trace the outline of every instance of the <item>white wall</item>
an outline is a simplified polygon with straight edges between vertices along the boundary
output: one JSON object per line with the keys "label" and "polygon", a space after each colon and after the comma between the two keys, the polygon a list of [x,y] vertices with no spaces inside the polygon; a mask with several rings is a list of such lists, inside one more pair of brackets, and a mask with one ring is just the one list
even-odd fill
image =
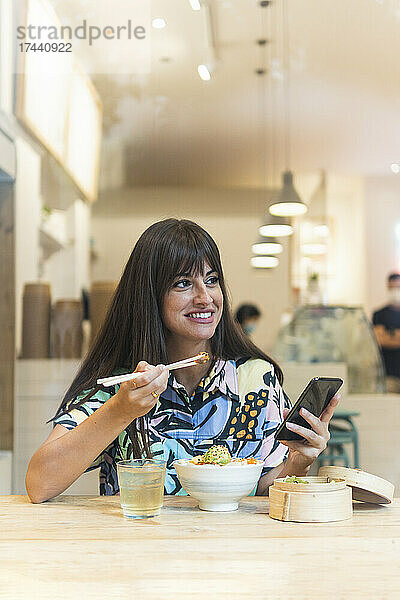
{"label": "white wall", "polygon": [[332,251],[328,259],[328,277],[327,286],[328,304],[366,305],[366,283],[368,267],[365,248],[368,241],[365,232],[365,223],[364,182],[362,177],[353,177],[337,176],[329,174],[327,178],[327,213],[333,228],[333,244]]}
{"label": "white wall", "polygon": [[263,317],[254,338],[255,342],[265,349],[271,348],[279,327],[281,312],[288,308],[289,296],[288,267],[288,251],[286,247],[283,253],[280,266],[275,270],[253,269],[250,265],[251,245],[257,241],[259,227],[266,211],[266,192],[250,190],[225,190],[162,187],[158,188],[131,188],[104,194],[93,208],[92,233],[98,258],[92,268],[92,280],[117,280],[128,257],[140,234],[153,222],[168,217],[175,217],[192,219],[204,227],[216,240],[220,249],[227,281],[230,288],[234,307],[245,301],[255,303],[262,309]]}
{"label": "white wall", "polygon": [[[327,303],[362,305],[369,317],[373,310],[386,302],[386,278],[388,273],[394,271],[400,272],[400,176],[391,174],[381,177],[339,176],[328,173],[326,177],[326,208],[333,241],[328,258]],[[308,202],[310,192],[316,184],[311,175],[296,177],[296,184],[302,197]]]}
{"label": "white wall", "polygon": [[1,0],[0,5],[0,109],[8,113],[12,113],[13,89],[13,79],[12,75],[13,59],[13,13],[12,0]]}
{"label": "white wall", "polygon": [[[52,430],[52,424],[47,422],[56,412],[64,395],[75,375],[79,366],[79,361],[71,359],[60,359],[26,360],[22,359],[16,362],[15,371],[15,388],[14,421],[15,430],[14,441],[13,472],[13,494],[26,494],[24,481],[30,459],[39,446],[44,442]],[[65,493],[70,494],[93,494],[97,495],[99,474],[98,469],[81,476]],[[0,474],[6,464],[0,452]]]}
{"label": "white wall", "polygon": [[78,198],[70,206],[65,212],[67,228],[67,240],[66,248],[55,253],[45,262],[43,278],[51,282],[52,296],[53,302],[59,299],[80,299],[82,287],[88,288],[90,276],[89,257],[90,219],[90,206]]}
{"label": "white wall", "polygon": [[33,282],[38,280],[39,257],[39,230],[41,210],[40,181],[40,156],[25,140],[19,137],[16,141],[17,169],[17,175],[15,187],[15,216],[16,230],[15,234],[16,276],[16,287],[15,291],[16,305],[16,340],[17,354],[20,348],[22,331],[22,301],[23,287],[26,282]]}
{"label": "white wall", "polygon": [[366,234],[367,242],[366,246],[367,274],[367,286],[366,305],[369,315],[375,309],[387,303],[386,284],[386,277],[391,271],[400,272],[400,175],[390,175],[383,177],[370,177],[365,179],[365,204]]}
{"label": "white wall", "polygon": [[42,203],[41,188],[46,182],[42,182],[41,157],[24,138],[18,137],[16,141],[17,169],[15,192],[16,251],[16,338],[17,356],[20,350],[22,333],[22,299],[24,283],[41,280],[50,283],[52,303],[59,299],[80,299],[82,287],[89,287],[89,270],[90,206],[79,198],[75,198],[70,188],[65,188],[65,194],[69,201],[69,206],[65,212],[68,234],[68,241],[65,248],[58,251],[45,261],[42,276],[39,272],[41,252],[39,230],[40,232]]}

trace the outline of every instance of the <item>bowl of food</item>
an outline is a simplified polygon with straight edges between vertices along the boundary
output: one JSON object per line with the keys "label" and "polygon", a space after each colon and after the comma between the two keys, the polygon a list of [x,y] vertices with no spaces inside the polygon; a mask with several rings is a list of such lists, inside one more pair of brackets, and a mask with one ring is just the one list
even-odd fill
{"label": "bowl of food", "polygon": [[196,456],[192,459],[179,459],[174,462],[174,466],[181,484],[185,491],[199,502],[199,509],[210,511],[232,511],[237,510],[239,501],[250,493],[257,484],[263,467],[263,462],[253,458],[241,459],[232,458],[227,448],[223,446],[213,446],[203,455]]}

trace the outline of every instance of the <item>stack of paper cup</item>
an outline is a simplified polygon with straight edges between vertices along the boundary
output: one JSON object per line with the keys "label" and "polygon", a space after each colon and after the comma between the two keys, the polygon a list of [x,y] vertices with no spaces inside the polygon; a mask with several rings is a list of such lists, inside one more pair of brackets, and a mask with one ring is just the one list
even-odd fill
{"label": "stack of paper cup", "polygon": [[51,302],[50,283],[26,283],[24,287],[23,298],[23,314],[22,337],[22,358],[48,358],[50,346],[50,320]]}
{"label": "stack of paper cup", "polygon": [[52,330],[52,352],[54,358],[81,358],[82,346],[83,337],[82,324],[83,312],[81,300],[58,300],[54,306]]}
{"label": "stack of paper cup", "polygon": [[108,281],[104,282],[93,282],[91,287],[90,298],[90,312],[91,334],[91,342],[93,342],[103,323],[116,288],[118,284],[114,281]]}

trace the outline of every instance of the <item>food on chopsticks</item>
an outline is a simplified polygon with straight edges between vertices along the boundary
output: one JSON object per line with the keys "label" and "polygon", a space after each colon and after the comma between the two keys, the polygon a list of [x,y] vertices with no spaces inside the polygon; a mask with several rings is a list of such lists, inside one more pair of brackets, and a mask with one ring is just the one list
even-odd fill
{"label": "food on chopsticks", "polygon": [[210,466],[213,465],[217,466],[236,465],[256,464],[258,463],[257,459],[253,457],[247,458],[232,458],[228,448],[221,445],[214,445],[206,451],[206,453],[202,455],[198,455],[194,457],[189,462],[195,465],[206,465]]}
{"label": "food on chopsticks", "polygon": [[[210,355],[206,352],[201,352],[195,356],[172,363],[165,366],[165,368],[171,370],[179,368],[183,368],[206,363],[210,359]],[[141,375],[141,372],[136,372],[123,374],[97,379],[97,384],[107,387],[119,384],[126,381],[130,381]]]}
{"label": "food on chopsticks", "polygon": [[207,362],[210,358],[209,354],[206,352],[201,352],[195,360],[195,363],[198,364],[203,364]]}

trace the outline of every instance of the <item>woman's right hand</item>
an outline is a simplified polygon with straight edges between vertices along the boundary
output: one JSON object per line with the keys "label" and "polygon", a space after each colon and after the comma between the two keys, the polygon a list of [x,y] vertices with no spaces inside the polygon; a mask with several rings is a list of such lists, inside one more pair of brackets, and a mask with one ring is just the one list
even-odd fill
{"label": "woman's right hand", "polygon": [[144,361],[138,363],[135,372],[142,373],[133,380],[121,383],[119,390],[114,396],[123,411],[128,413],[132,419],[140,417],[148,413],[154,406],[157,402],[159,396],[167,387],[169,372],[164,365],[153,366]]}

